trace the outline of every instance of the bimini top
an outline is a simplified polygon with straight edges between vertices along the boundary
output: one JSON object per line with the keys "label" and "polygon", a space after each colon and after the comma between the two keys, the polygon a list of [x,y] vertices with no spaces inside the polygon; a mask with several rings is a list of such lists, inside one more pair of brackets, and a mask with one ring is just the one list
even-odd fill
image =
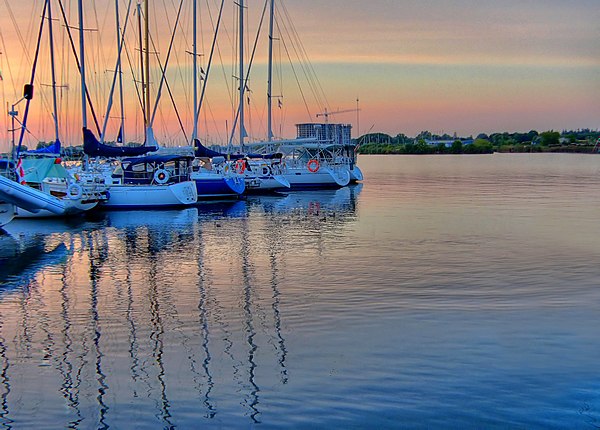
{"label": "bimini top", "polygon": [[154,146],[139,146],[133,147],[121,146],[112,146],[100,143],[89,129],[85,128],[83,130],[84,143],[83,148],[86,155],[94,157],[100,156],[101,157],[133,157],[147,154],[149,152],[157,151],[158,148]]}
{"label": "bimini top", "polygon": [[171,161],[179,161],[183,160],[188,161],[193,159],[194,157],[186,155],[149,155],[149,156],[126,158],[121,160],[122,164],[127,164],[125,170],[130,170],[133,166],[141,164],[164,164]]}

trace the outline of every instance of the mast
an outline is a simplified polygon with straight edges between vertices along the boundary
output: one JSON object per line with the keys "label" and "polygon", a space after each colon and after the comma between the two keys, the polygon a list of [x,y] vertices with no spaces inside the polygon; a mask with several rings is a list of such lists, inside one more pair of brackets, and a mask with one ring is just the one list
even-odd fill
{"label": "mast", "polygon": [[83,129],[87,129],[87,116],[86,93],[85,70],[84,41],[84,28],[83,11],[82,0],[78,0],[79,35],[80,59],[81,88],[82,108],[82,125]]}
{"label": "mast", "polygon": [[239,128],[240,136],[240,149],[243,153],[244,145],[245,130],[244,121],[244,94],[245,90],[244,69],[244,36],[243,38],[244,30],[244,0],[239,0],[239,79],[240,83],[239,94],[240,99],[239,102],[239,112],[240,124]]}
{"label": "mast", "polygon": [[122,36],[120,28],[119,8],[118,5],[119,1],[115,0],[116,21],[117,37],[117,48],[118,56],[116,73],[118,74],[119,78],[120,105],[120,119],[121,119],[118,137],[119,135],[123,144],[125,142],[124,127],[124,111],[123,88],[122,75],[121,52],[121,43],[122,45],[121,36]]}
{"label": "mast", "polygon": [[267,90],[268,110],[267,139],[269,143],[273,137],[272,124],[272,79],[273,57],[273,32],[274,10],[274,0],[270,0],[270,12],[268,50],[268,86]]}
{"label": "mast", "polygon": [[149,125],[150,93],[150,81],[149,58],[149,0],[145,0],[144,3],[144,39],[145,61],[145,73],[146,77],[145,96],[145,104],[146,108],[145,121],[145,128],[147,129]]}
{"label": "mast", "polygon": [[197,138],[198,124],[198,113],[197,109],[198,101],[198,94],[197,81],[198,77],[197,50],[197,0],[193,0],[193,53],[192,51],[193,59],[193,107],[194,111],[193,118],[193,129],[191,138],[193,144],[195,139]]}
{"label": "mast", "polygon": [[51,68],[52,89],[53,103],[53,112],[55,132],[55,142],[59,141],[59,133],[58,110],[57,103],[56,84],[55,61],[54,50],[53,33],[53,29],[51,7],[51,0],[47,0],[47,5],[49,37],[50,56]]}
{"label": "mast", "polygon": [[145,94],[146,92],[146,85],[144,75],[144,57],[142,43],[142,34],[141,11],[141,4],[139,3],[137,4],[138,26],[138,30],[140,61],[140,71],[142,91],[142,110],[144,125],[144,134],[145,136],[144,141],[146,141],[146,130],[147,118],[148,114],[147,111],[149,108],[146,104]]}

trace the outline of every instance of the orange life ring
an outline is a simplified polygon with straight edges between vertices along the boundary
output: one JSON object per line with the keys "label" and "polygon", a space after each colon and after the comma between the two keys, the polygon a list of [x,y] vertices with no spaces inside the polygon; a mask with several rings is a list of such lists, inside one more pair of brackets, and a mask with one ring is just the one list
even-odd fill
{"label": "orange life ring", "polygon": [[238,159],[235,164],[235,169],[238,174],[241,174],[245,172],[246,166],[245,161],[242,159]]}
{"label": "orange life ring", "polygon": [[307,168],[310,172],[314,173],[318,171],[320,167],[319,161],[316,159],[310,159],[307,164]]}

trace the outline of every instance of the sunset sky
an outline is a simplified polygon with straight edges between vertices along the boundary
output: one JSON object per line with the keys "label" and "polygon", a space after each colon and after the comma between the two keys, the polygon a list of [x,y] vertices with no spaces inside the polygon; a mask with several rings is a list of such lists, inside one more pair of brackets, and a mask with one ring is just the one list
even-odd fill
{"label": "sunset sky", "polygon": [[[299,85],[293,74],[301,75],[302,66],[289,67],[285,49],[293,50],[291,40],[275,47],[282,62],[280,79],[276,77],[274,95],[283,95],[281,107],[275,102],[275,131],[277,136],[294,137],[294,123],[318,120],[314,115],[326,108],[331,111],[356,109],[358,97],[360,110],[331,116],[330,121],[353,123],[355,135],[371,131],[414,135],[423,130],[467,136],[481,132],[600,128],[600,8],[597,0],[506,0],[501,2],[482,0],[423,1],[383,0],[277,1],[277,16],[289,15],[312,64],[326,98],[315,99],[305,78],[299,76]],[[214,60],[207,92],[207,104],[201,124],[201,137],[212,142],[224,141],[231,126],[235,101],[235,14],[233,0],[226,0],[222,32],[219,38],[220,58]],[[42,4],[42,0],[0,3],[0,29],[4,41],[0,48],[0,68],[5,102],[14,103],[30,73],[31,62],[24,58],[8,8],[8,3],[32,57]],[[101,30],[86,34],[91,60],[91,89],[98,111],[104,112],[115,62],[114,1],[86,1],[86,27]],[[191,114],[190,57],[185,51],[191,49],[190,1],[186,0],[168,76],[187,129]],[[265,138],[266,45],[264,41],[258,46],[249,84],[251,98],[247,126],[251,139]],[[70,60],[60,60],[62,83],[69,79],[69,90],[61,105],[65,133],[71,136],[80,128],[79,93]],[[178,0],[152,1],[151,24],[162,61],[166,58],[170,25],[174,22]],[[206,66],[218,4],[217,0],[199,1],[202,23],[201,63]],[[170,141],[179,139],[172,114],[168,113],[171,105],[163,93],[159,116],[165,123],[155,127]],[[251,50],[264,2],[249,0],[248,15],[247,51]],[[41,107],[36,110],[32,105],[32,115],[38,118],[36,138],[51,137],[52,128]],[[128,125],[139,130],[141,121],[133,87],[130,83]],[[63,59],[69,55],[62,28],[57,22],[54,33]],[[137,17],[132,15],[128,34],[132,57],[140,54],[135,50]],[[76,25],[75,1],[64,2],[71,5],[70,25]],[[39,74],[42,83],[50,80],[46,65]],[[291,32],[282,28],[278,39],[286,39]],[[58,17],[58,2],[53,2],[54,19]],[[160,80],[155,66],[154,92]],[[124,72],[124,79],[133,82],[132,73]],[[128,2],[120,1],[123,17]],[[108,129],[115,128],[118,121],[111,119]],[[36,86],[36,94],[49,91]],[[260,38],[266,40],[266,23]],[[298,88],[303,86],[305,104]]]}

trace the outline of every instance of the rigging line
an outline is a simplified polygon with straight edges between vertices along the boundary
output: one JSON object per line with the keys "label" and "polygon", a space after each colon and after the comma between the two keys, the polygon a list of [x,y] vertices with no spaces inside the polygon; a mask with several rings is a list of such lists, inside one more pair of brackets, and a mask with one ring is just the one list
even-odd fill
{"label": "rigging line", "polygon": [[[39,29],[36,49],[33,63],[32,68],[30,81],[30,85],[33,85],[34,81],[37,64],[41,42],[46,13],[47,8],[48,0],[45,1],[43,11]],[[16,158],[19,158],[22,142],[24,137],[29,110],[31,102],[31,98],[27,98],[25,110],[18,144],[16,152]]]}
{"label": "rigging line", "polygon": [[[217,53],[219,56],[219,60],[221,63],[221,70],[223,73],[223,80],[227,89],[227,93],[229,96],[229,101],[233,106],[233,102],[232,91],[229,87],[229,80],[227,77],[227,72],[225,69],[225,64],[223,61],[223,56],[221,53],[221,49],[218,40],[216,44]],[[213,29],[213,33],[216,31],[213,17],[209,2],[206,0],[206,8],[208,11],[208,16],[212,25]],[[227,31],[227,27],[224,27],[223,31],[225,32],[225,35],[231,43],[231,37]]]}
{"label": "rigging line", "polygon": [[[312,118],[306,99],[298,78],[297,74],[292,61],[284,39],[282,38],[281,37],[281,41],[290,63],[290,66],[294,75],[297,84],[303,101],[309,118],[309,123],[312,119]],[[279,24],[277,23],[278,31],[279,29]]]}
{"label": "rigging line", "polygon": [[111,88],[108,99],[107,108],[103,126],[102,133],[100,136],[101,141],[104,141],[107,126],[110,115],[110,112],[112,108],[114,91],[116,86],[117,80],[119,73],[119,66],[121,57],[124,35],[128,25],[131,9],[131,5],[132,1],[129,0],[127,12],[125,21],[123,29],[123,37],[120,30],[118,36],[121,40],[120,48],[117,54],[117,63],[115,67],[115,71],[113,77]]}
{"label": "rigging line", "polygon": [[[236,101],[239,96],[236,92],[236,87],[242,84],[237,82],[235,77],[236,75],[236,65],[238,65],[239,53],[239,36],[240,38],[239,31],[235,31],[233,39],[233,48],[231,51],[232,56],[230,60],[231,68],[230,74],[232,87],[231,88],[232,93],[231,96],[232,103],[231,108],[231,113],[233,118],[235,115],[236,109],[239,109],[239,103],[236,104]],[[233,29],[239,29],[239,13],[233,13]],[[232,127],[232,132],[234,131],[236,126],[234,124]]]}
{"label": "rigging line", "polygon": [[[100,58],[100,64],[97,68],[110,63],[107,61],[105,50],[101,48],[107,45],[103,41],[102,37],[104,33],[103,29],[106,28],[106,22],[108,18],[108,14],[109,8],[104,7],[104,20],[101,26],[100,23],[97,8],[97,2],[93,2],[93,8],[95,23],[95,28],[99,29],[97,33],[97,38],[98,42],[97,53],[96,58]],[[101,94],[103,95],[107,93],[106,82],[103,80],[98,79],[96,85],[97,83],[98,92],[95,94]],[[96,75],[101,76],[100,70]],[[107,34],[112,32],[106,32]]]}
{"label": "rigging line", "polygon": [[[192,92],[186,90],[186,83],[185,79],[183,75],[184,67],[181,67],[181,63],[179,55],[179,49],[175,49],[173,52],[176,64],[175,71],[182,83],[183,88],[183,92],[186,102],[185,106],[189,106],[189,94]],[[166,1],[163,1],[164,13],[167,18],[167,23],[170,28],[170,22],[168,18],[168,10],[174,10],[176,5],[173,0],[171,0],[171,7],[167,10]],[[181,33],[183,41],[183,45],[186,47],[189,46],[186,36],[187,36],[183,30]],[[182,28],[186,28],[185,23],[178,25]],[[184,18],[186,18],[188,14],[184,13]],[[183,50],[185,53],[185,48]]]}
{"label": "rigging line", "polygon": [[318,78],[318,76],[313,66],[309,56],[305,48],[301,38],[297,31],[285,4],[284,5],[282,1],[282,6],[286,15],[287,19],[289,23],[289,26],[295,37],[297,45],[301,52],[309,70],[314,80],[318,86],[321,92],[318,96],[324,98],[327,105],[329,105],[325,92],[322,87]]}
{"label": "rigging line", "polygon": [[136,79],[135,73],[135,69],[133,66],[129,52],[128,45],[128,44],[124,38],[123,48],[124,47],[129,67],[131,72],[134,85],[140,108],[143,109],[143,102],[141,94],[139,88],[138,83],[140,83]]}
{"label": "rigging line", "polygon": [[[168,66],[170,55],[172,51],[173,44],[175,35],[181,12],[183,4],[183,0],[181,0],[175,23],[172,34],[167,55],[165,62],[165,70],[160,73],[162,74],[153,111],[150,121],[149,126],[151,127],[154,121],[160,98],[163,85],[166,79],[166,69]],[[157,59],[160,61],[157,53]]]}
{"label": "rigging line", "polygon": [[[217,40],[216,44],[216,48],[219,59],[220,62],[225,84],[227,89],[227,93],[229,96],[231,105],[233,106],[232,90],[231,90],[229,85],[229,81],[227,77],[227,74],[223,60],[219,43]],[[210,6],[208,0],[206,1],[209,17],[213,28],[213,32],[215,32],[215,26]],[[226,36],[229,36],[225,27],[224,31],[225,31]]]}
{"label": "rigging line", "polygon": [[[108,64],[105,60],[102,55],[101,49],[102,43],[101,35],[102,31],[98,31],[97,37],[96,50],[95,54],[90,60],[90,55],[85,56],[88,61],[88,66],[92,67],[97,78],[100,74],[97,64],[93,60],[101,57],[101,64]],[[102,95],[106,93],[102,87],[102,81],[98,78],[92,81],[95,88],[95,92],[96,98],[99,103],[103,102]],[[94,25],[96,29],[100,29],[96,5],[96,2],[93,2],[93,9],[92,7],[94,21]],[[87,78],[86,85],[90,80],[90,73],[88,73],[86,77]],[[88,48],[88,52],[92,52],[89,48],[91,44],[87,44]]]}
{"label": "rigging line", "polygon": [[[81,66],[77,52],[71,32],[71,28],[68,23],[68,22],[62,2],[62,0],[58,0],[59,7],[60,7],[63,20],[69,39],[70,43],[74,56],[79,74],[81,74]],[[99,124],[91,99],[87,85],[86,84],[85,91],[86,98],[97,130],[98,135],[100,135],[100,128]]]}
{"label": "rigging line", "polygon": [[[8,61],[6,62],[9,73],[11,83],[14,93],[14,88],[16,88],[15,81],[12,70],[12,68],[10,65],[11,63],[12,62]],[[2,44],[2,52],[6,53],[7,52],[6,45],[3,34],[1,28],[0,29],[0,40]],[[15,97],[16,99],[16,94]]]}
{"label": "rigging line", "polygon": [[[21,46],[25,55],[27,62],[31,62],[29,51],[26,46],[20,31],[15,19],[12,10],[7,2],[6,5],[14,27],[20,42],[21,42]],[[47,98],[45,93],[40,93],[42,101],[42,107],[46,109],[46,113],[52,112]],[[13,88],[17,88],[15,84],[13,79],[12,81],[12,69],[11,71],[11,83],[13,84]],[[38,84],[42,85],[39,79],[38,77]],[[29,25],[32,25],[33,21],[32,19]],[[4,46],[4,52],[6,52],[6,46]],[[16,93],[14,97],[17,97]],[[9,64],[9,69],[10,67],[10,61]]]}
{"label": "rigging line", "polygon": [[[166,78],[166,63],[164,69],[157,54],[157,60],[159,67],[159,69],[162,75],[171,101],[177,118],[182,132],[185,140],[187,143],[188,139],[180,115],[175,102],[174,97],[169,84]],[[152,118],[152,120],[149,125],[152,126],[154,118],[158,105],[158,101],[160,97],[160,91],[159,91]],[[154,38],[150,37],[153,49],[156,50],[154,43]],[[168,55],[166,60],[168,63]],[[162,86],[162,79],[161,84]]]}
{"label": "rigging line", "polygon": [[196,117],[200,116],[200,112],[203,102],[204,98],[210,71],[218,34],[222,17],[222,14],[224,6],[224,0],[221,0],[221,4],[218,17],[217,22],[214,33],[213,41],[211,46],[211,50],[208,61],[206,73],[204,79],[203,85],[200,98],[197,107],[193,108],[198,110],[196,110]]}
{"label": "rigging line", "polygon": [[13,24],[16,33],[18,38],[21,45],[22,51],[26,58],[29,63],[30,61],[30,57],[28,53],[27,46],[25,42],[19,29],[19,27],[17,23],[9,3],[8,0],[4,1],[6,7],[8,11],[9,16]]}
{"label": "rigging line", "polygon": [[221,143],[223,142],[223,138],[221,135],[220,131],[220,127],[218,127],[216,119],[213,111],[211,106],[207,101],[208,110],[215,126],[215,131],[217,135],[217,137]]}
{"label": "rigging line", "polygon": [[302,53],[298,51],[297,45],[299,42],[292,32],[291,34],[289,27],[285,27],[285,29],[292,42],[292,47],[295,53],[305,77],[311,91],[317,103],[321,106],[323,106],[323,101],[320,96],[316,85],[305,60],[302,55]]}
{"label": "rigging line", "polygon": [[302,40],[297,31],[286,7],[284,3],[281,2],[289,27],[296,42],[295,43],[294,47],[297,46],[299,50],[307,72],[305,72],[313,87],[313,93],[318,102],[323,105],[325,101],[325,106],[329,107],[326,95],[321,85],[317,75],[302,42]]}
{"label": "rigging line", "polygon": [[[246,71],[245,75],[245,79],[243,83],[244,87],[247,88],[248,81],[254,58],[263,23],[267,8],[268,0],[265,1],[261,17],[257,31],[252,52],[251,57],[249,61],[247,73]],[[230,138],[230,142],[233,138],[233,135],[235,131],[237,123],[239,119],[240,111],[239,113],[239,109],[235,117],[233,126],[232,130],[232,134]],[[241,103],[245,103],[244,99]],[[242,85],[241,81],[239,85]]]}

